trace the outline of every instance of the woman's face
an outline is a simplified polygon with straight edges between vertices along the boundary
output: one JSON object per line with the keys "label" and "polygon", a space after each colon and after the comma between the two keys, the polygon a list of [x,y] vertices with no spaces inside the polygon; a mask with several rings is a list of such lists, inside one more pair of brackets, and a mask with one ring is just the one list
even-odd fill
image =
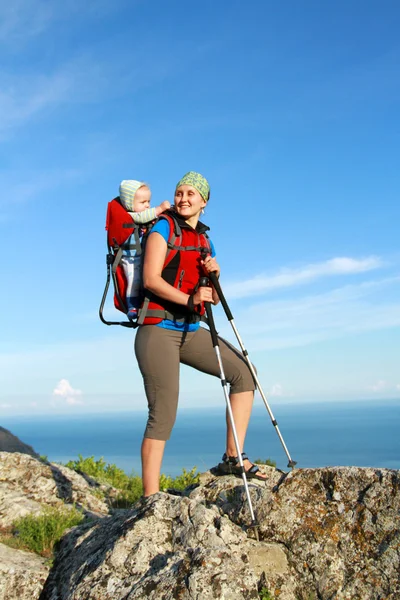
{"label": "woman's face", "polygon": [[185,220],[200,215],[201,210],[206,206],[206,202],[195,188],[189,185],[182,185],[176,189],[174,201],[176,210]]}

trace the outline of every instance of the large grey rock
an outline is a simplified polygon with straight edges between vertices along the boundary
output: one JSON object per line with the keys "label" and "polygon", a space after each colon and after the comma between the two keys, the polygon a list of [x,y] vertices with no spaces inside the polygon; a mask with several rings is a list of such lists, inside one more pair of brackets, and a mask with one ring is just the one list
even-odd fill
{"label": "large grey rock", "polygon": [[56,563],[41,595],[41,600],[76,599],[106,600],[178,598],[182,599],[197,598],[206,600],[216,598],[230,600],[258,598],[257,587],[257,578],[250,566],[247,551],[250,546],[245,533],[227,518],[221,515],[215,505],[209,508],[197,501],[158,493],[143,507],[138,503],[137,508],[120,515],[105,519],[93,526],[83,526],[76,528],[64,538],[57,555]]}
{"label": "large grey rock", "polygon": [[43,510],[43,505],[58,506],[67,503],[83,507],[87,511],[97,514],[108,514],[108,508],[104,500],[92,494],[93,490],[97,488],[89,483],[86,479],[72,470],[55,464],[48,464],[26,454],[1,452],[0,457],[0,525],[7,528],[18,518],[30,513],[37,514]]}
{"label": "large grey rock", "polygon": [[39,597],[48,575],[49,569],[44,559],[28,552],[10,548],[0,543],[0,600],[37,600]]}
{"label": "large grey rock", "polygon": [[130,511],[104,519],[96,524],[79,526],[64,537],[40,600],[132,600],[137,598],[218,600],[258,598],[261,587],[268,589],[270,597],[285,600],[400,600],[399,516],[400,512],[399,472],[381,469],[335,468],[297,470],[287,475],[270,468],[264,468],[268,478],[265,483],[257,482],[249,488],[259,524],[260,541],[256,541],[253,530],[248,528],[250,519],[241,480],[231,477],[215,478],[209,473],[202,477],[202,485],[182,498],[157,493],[145,506],[139,503]]}
{"label": "large grey rock", "polygon": [[[296,470],[287,475],[280,474],[272,469],[268,471],[268,483],[264,486],[251,487],[251,492],[256,513],[260,523],[259,532],[261,540],[279,545],[286,553],[291,573],[290,577],[295,585],[295,598],[308,598],[314,596],[322,600],[377,600],[400,599],[400,471],[382,469],[347,467],[332,468]],[[238,485],[228,496],[225,489],[218,494],[219,489],[229,482],[218,482],[211,479],[193,493],[199,499],[216,502],[233,521],[240,525],[248,522],[248,514],[242,487]],[[266,587],[279,593],[283,580],[271,572],[266,572]]]}
{"label": "large grey rock", "polygon": [[[138,598],[196,600],[258,599],[261,588],[267,589],[271,598],[282,600],[400,600],[400,492],[400,471],[356,467],[295,470],[289,474],[265,466],[266,482],[250,482],[250,493],[259,524],[259,541],[250,525],[249,513],[241,479],[230,477],[215,477],[210,471],[202,475],[200,486],[179,497],[161,493],[154,496],[146,503],[139,502],[130,510],[107,516],[107,504],[91,492],[102,488],[94,481],[62,466],[46,464],[26,454],[0,453],[0,523],[4,527],[23,514],[41,511],[44,505],[79,504],[88,512],[103,517],[68,531],[57,549],[55,562],[39,600],[133,600]],[[42,559],[0,545],[0,600],[36,599],[47,575]]]}

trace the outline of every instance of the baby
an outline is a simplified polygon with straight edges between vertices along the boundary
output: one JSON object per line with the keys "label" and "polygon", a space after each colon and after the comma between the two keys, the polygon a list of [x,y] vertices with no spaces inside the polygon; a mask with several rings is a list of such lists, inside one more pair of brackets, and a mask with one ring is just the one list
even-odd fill
{"label": "baby", "polygon": [[123,207],[127,210],[133,221],[138,226],[127,241],[121,259],[121,264],[123,267],[127,282],[126,300],[128,311],[127,315],[131,319],[136,319],[141,302],[141,255],[137,253],[137,244],[143,232],[140,227],[145,225],[156,219],[160,214],[171,207],[170,203],[166,200],[158,206],[150,209],[151,191],[146,183],[134,180],[123,180],[120,185],[119,192],[120,201]]}

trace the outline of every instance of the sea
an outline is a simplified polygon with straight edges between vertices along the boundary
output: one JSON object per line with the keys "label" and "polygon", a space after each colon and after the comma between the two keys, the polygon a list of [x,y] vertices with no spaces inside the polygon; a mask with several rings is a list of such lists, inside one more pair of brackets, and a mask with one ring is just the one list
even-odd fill
{"label": "sea", "polygon": [[[277,467],[285,470],[290,457],[301,468],[332,466],[352,466],[400,469],[400,400],[360,401],[342,402],[279,403],[271,408],[287,450],[287,454],[262,400],[253,410],[245,445],[245,450],[252,460],[268,458],[276,462]],[[63,463],[77,459],[79,454],[85,457],[103,458],[107,463],[115,464],[129,474],[133,473],[140,474],[140,447],[146,420],[146,412],[132,411],[73,416],[19,416],[2,418],[0,424],[51,461]],[[180,411],[170,440],[167,442],[162,471],[167,475],[175,476],[181,473],[183,468],[189,470],[195,467],[201,472],[213,467],[220,461],[225,445],[225,411],[222,405],[217,408],[205,408]]]}

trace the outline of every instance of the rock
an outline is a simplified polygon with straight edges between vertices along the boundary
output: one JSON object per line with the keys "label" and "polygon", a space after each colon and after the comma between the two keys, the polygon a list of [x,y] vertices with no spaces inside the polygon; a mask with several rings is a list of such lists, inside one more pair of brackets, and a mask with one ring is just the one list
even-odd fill
{"label": "rock", "polygon": [[63,539],[58,552],[56,562],[42,593],[40,600],[72,599],[119,600],[177,598],[184,600],[189,598],[237,600],[239,598],[258,599],[257,578],[249,567],[249,559],[246,551],[250,544],[244,531],[232,523],[213,506],[209,508],[195,500],[158,493],[144,507],[139,500],[134,509],[122,515],[104,519],[94,526],[77,527]]}
{"label": "rock", "polygon": [[39,456],[30,445],[26,444],[8,430],[0,426],[0,452],[8,452],[12,453],[14,452],[23,453],[39,458]]}
{"label": "rock", "polygon": [[31,553],[10,548],[0,543],[0,600],[38,600],[49,571],[49,566],[46,565],[45,560]]}
{"label": "rock", "polygon": [[333,598],[344,600],[371,600],[400,598],[400,549],[399,545],[400,483],[399,471],[355,467],[297,470],[287,476],[277,488],[265,489],[257,501],[257,507],[260,517],[260,539],[282,544],[286,549],[289,563],[297,581],[297,594],[312,593],[323,600]]}
{"label": "rock", "polygon": [[[347,600],[384,600],[400,598],[400,547],[399,543],[400,485],[399,471],[380,469],[348,467],[296,470],[286,475],[268,469],[268,483],[250,487],[253,504],[260,524],[259,533],[261,540],[279,545],[287,557],[290,572],[285,581],[291,580],[295,595],[287,598],[310,598]],[[249,518],[243,489],[238,479],[238,486],[227,495],[225,491],[217,493],[228,482],[210,482],[194,492],[199,500],[215,501],[232,520],[240,525],[248,523]],[[265,574],[266,587],[271,590],[282,600],[282,579],[275,570]]]}
{"label": "rock", "polygon": [[96,487],[90,485],[87,480],[72,470],[59,465],[46,463],[26,454],[0,452],[0,521],[2,527],[8,527],[18,518],[30,513],[40,513],[45,505],[55,506],[74,503],[89,512],[101,515],[109,513],[105,501],[92,494]]}
{"label": "rock", "polygon": [[255,541],[241,479],[230,477],[215,478],[210,473],[202,477],[202,484],[185,498],[158,493],[145,504],[138,503],[133,510],[103,520],[94,526],[82,525],[65,535],[40,600],[132,600],[137,598],[218,600],[258,598],[262,589],[272,598],[283,600],[394,600],[400,599],[399,550],[400,479],[398,471],[381,469],[335,468],[297,470],[287,475],[272,468],[264,468],[268,481],[249,485],[252,501],[259,523],[260,541]]}
{"label": "rock", "polygon": [[[217,477],[210,472],[201,475],[201,483],[196,489],[188,488],[182,496],[160,493],[138,502],[129,510],[120,510],[108,517],[106,504],[91,493],[100,487],[95,481],[58,465],[46,464],[28,455],[0,453],[0,514],[3,525],[22,513],[41,510],[43,506],[74,502],[103,517],[82,524],[66,533],[56,551],[55,561],[39,600],[131,600],[146,598],[161,600],[239,600],[266,597],[283,600],[400,600],[400,535],[399,526],[400,504],[400,474],[395,470],[347,467],[295,470],[287,475],[271,467],[261,466],[267,477],[265,482],[251,480],[248,485],[258,523],[259,541],[251,524],[242,480],[231,476]],[[12,572],[10,554],[18,551],[6,549],[7,558],[0,558],[0,593],[14,593],[25,580],[28,593],[17,598],[37,598],[37,583],[45,578],[37,563],[24,570]],[[3,596],[5,600],[13,600],[15,596]]]}

